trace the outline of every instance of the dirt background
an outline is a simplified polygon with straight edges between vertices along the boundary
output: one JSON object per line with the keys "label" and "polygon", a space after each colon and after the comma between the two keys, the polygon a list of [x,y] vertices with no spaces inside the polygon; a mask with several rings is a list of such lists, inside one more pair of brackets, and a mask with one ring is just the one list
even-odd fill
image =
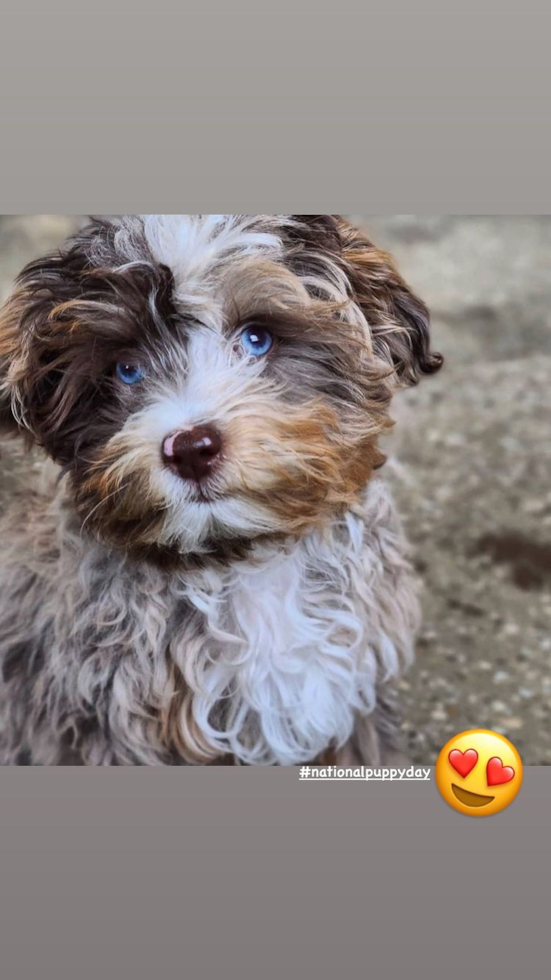
{"label": "dirt background", "polygon": [[[447,358],[443,372],[396,398],[394,412],[397,424],[385,447],[390,456],[387,472],[399,503],[423,587],[424,625],[419,639],[417,663],[401,683],[404,746],[415,762],[431,764],[447,738],[468,727],[490,727],[512,738],[527,765],[551,763],[551,217],[355,216],[355,220],[366,227],[375,243],[393,252],[406,279],[416,288],[432,310],[434,345]],[[59,216],[0,216],[0,298],[6,295],[13,277],[27,260],[58,244],[77,222],[74,218]],[[4,448],[0,461],[0,495],[9,498],[18,462]]]}

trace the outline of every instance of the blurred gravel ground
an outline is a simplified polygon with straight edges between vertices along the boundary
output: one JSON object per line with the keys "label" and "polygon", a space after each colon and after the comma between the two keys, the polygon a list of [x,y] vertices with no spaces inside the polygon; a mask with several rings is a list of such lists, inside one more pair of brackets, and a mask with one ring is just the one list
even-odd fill
{"label": "blurred gravel ground", "polygon": [[[447,738],[467,727],[491,727],[511,737],[528,765],[551,763],[551,217],[353,216],[366,227],[375,243],[393,252],[403,273],[432,309],[434,344],[447,360],[441,373],[397,397],[393,412],[398,424],[387,442],[388,475],[399,503],[423,586],[424,625],[419,639],[417,663],[401,683],[405,745],[415,762],[431,764]],[[24,262],[58,243],[75,223],[75,219],[57,216],[21,217],[0,216],[0,297]],[[4,449],[0,463],[0,495],[9,496],[20,461]]]}
{"label": "blurred gravel ground", "polygon": [[403,274],[431,307],[435,348],[443,351],[446,361],[441,373],[396,398],[394,415],[398,422],[387,448],[398,464],[388,468],[423,584],[424,625],[418,644],[417,664],[401,684],[405,737],[414,760],[431,764],[447,738],[468,727],[490,727],[512,738],[527,764],[551,764],[551,219],[547,217],[406,217],[360,219],[377,243],[394,253]]}

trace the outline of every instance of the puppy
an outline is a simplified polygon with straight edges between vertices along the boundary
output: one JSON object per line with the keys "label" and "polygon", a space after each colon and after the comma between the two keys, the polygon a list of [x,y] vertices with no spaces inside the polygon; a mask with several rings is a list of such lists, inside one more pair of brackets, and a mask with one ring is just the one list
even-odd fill
{"label": "puppy", "polygon": [[387,685],[411,659],[418,614],[415,586],[393,502],[378,470],[384,461],[377,440],[390,426],[389,406],[394,390],[438,369],[443,359],[430,351],[428,310],[402,280],[391,259],[342,218],[328,215],[147,215],[93,220],[60,251],[27,265],[0,313],[0,425],[45,455],[39,479],[22,486],[0,523],[0,760],[4,765],[293,764],[327,757],[376,764],[393,741],[393,710]]}

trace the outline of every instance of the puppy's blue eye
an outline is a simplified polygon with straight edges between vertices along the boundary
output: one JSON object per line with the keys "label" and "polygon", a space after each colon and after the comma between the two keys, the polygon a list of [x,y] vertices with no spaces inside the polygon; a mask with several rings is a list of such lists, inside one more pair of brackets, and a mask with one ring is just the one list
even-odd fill
{"label": "puppy's blue eye", "polygon": [[273,337],[267,330],[262,327],[251,326],[244,329],[240,338],[241,344],[246,353],[255,357],[259,357],[265,355],[271,348],[273,344]]}
{"label": "puppy's blue eye", "polygon": [[118,362],[116,365],[116,375],[120,381],[127,385],[133,385],[140,381],[144,378],[145,374],[142,368],[138,365],[129,364],[124,362]]}

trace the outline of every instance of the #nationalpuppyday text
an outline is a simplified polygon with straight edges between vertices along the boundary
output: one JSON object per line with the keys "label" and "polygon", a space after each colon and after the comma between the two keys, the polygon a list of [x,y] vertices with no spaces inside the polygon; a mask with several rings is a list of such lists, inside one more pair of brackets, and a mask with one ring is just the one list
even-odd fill
{"label": "#nationalpuppyday text", "polygon": [[304,780],[348,780],[381,781],[429,781],[431,769],[411,766],[406,768],[369,767],[363,766],[352,767],[324,766],[316,766],[302,765],[299,771],[299,779]]}

